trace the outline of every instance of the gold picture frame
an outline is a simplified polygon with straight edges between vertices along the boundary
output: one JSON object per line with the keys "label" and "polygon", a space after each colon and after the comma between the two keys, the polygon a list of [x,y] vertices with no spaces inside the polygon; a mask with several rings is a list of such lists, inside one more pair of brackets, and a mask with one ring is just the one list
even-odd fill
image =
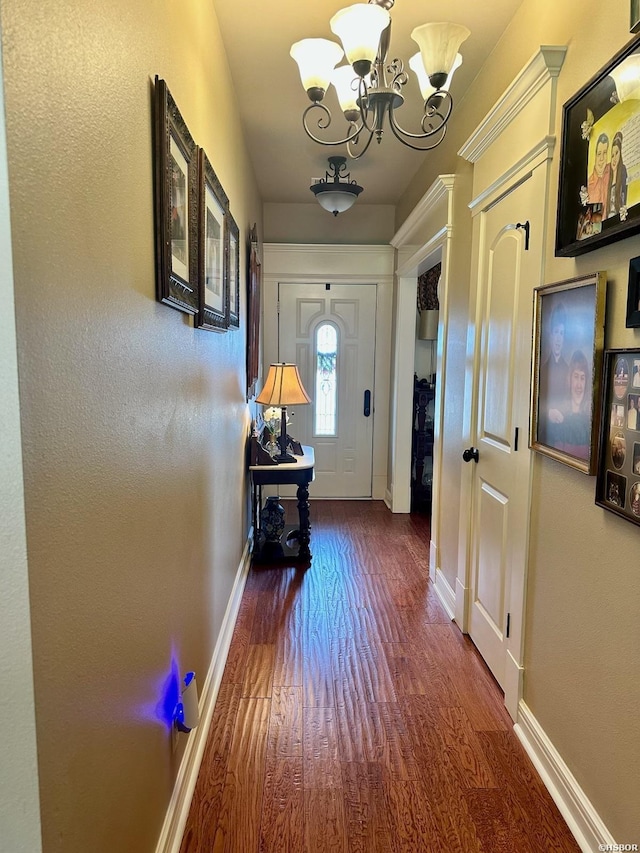
{"label": "gold picture frame", "polygon": [[530,430],[530,448],[591,476],[596,471],[596,447],[600,414],[598,406],[604,337],[606,274],[600,271],[585,276],[535,288],[534,294],[534,311]]}

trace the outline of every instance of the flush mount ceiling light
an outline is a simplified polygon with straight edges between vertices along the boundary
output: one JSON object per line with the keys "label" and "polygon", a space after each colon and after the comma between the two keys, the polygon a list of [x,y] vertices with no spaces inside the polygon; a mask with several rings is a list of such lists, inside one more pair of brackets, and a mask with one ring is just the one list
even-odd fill
{"label": "flush mount ceiling light", "polygon": [[[416,150],[430,150],[443,140],[453,103],[449,88],[454,71],[463,61],[457,49],[471,33],[465,26],[448,23],[429,23],[416,27],[411,35],[421,50],[409,60],[409,66],[417,75],[424,103],[419,132],[415,133],[403,129],[396,120],[396,112],[404,103],[403,88],[410,79],[401,60],[394,59],[387,63],[391,28],[390,10],[395,0],[370,0],[370,3],[356,3],[337,12],[330,21],[331,30],[341,39],[344,51],[335,43],[325,39],[312,38],[299,41],[292,46],[290,54],[298,63],[302,83],[312,103],[303,113],[303,126],[309,137],[318,143],[333,146],[346,144],[349,156],[356,159],[365,153],[374,137],[380,142],[383,135],[386,115],[392,133],[405,145]],[[348,124],[347,135],[339,140],[322,140],[309,128],[308,119],[318,115],[317,128],[324,132],[331,123],[331,111],[322,102],[327,89],[333,82],[340,105]],[[335,68],[344,54],[349,64]],[[360,151],[354,148],[362,137],[365,141]]]}
{"label": "flush mount ceiling light", "polygon": [[352,207],[363,188],[354,181],[350,181],[350,175],[346,170],[346,156],[332,156],[328,158],[332,173],[326,172],[325,179],[312,184],[310,188],[323,208],[336,216]]}

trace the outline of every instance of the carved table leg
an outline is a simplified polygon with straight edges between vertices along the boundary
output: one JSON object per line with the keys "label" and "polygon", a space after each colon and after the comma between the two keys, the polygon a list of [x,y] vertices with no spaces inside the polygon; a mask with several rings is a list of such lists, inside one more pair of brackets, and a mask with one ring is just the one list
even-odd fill
{"label": "carved table leg", "polygon": [[309,503],[308,499],[309,493],[307,484],[302,484],[298,486],[297,493],[300,530],[299,535],[299,560],[311,562],[311,555],[309,547],[310,538]]}

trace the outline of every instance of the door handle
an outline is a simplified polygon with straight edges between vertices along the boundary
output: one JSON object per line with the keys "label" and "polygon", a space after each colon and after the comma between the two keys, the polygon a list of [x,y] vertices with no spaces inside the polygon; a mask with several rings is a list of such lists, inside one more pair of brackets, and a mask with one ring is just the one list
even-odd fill
{"label": "door handle", "polygon": [[465,462],[469,462],[472,460],[478,464],[479,458],[479,450],[473,447],[469,447],[471,448],[465,449],[462,455]]}
{"label": "door handle", "polygon": [[365,417],[369,417],[371,413],[371,390],[365,390],[364,395],[364,406],[363,413]]}

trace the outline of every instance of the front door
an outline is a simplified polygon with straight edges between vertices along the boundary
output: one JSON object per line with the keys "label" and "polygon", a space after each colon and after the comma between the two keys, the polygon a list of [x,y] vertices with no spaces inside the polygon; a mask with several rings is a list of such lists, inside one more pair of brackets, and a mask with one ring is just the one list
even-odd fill
{"label": "front door", "polygon": [[278,360],[297,363],[304,386],[313,401],[311,406],[296,406],[289,425],[289,432],[301,443],[313,446],[315,451],[315,480],[313,486],[313,498],[370,498],[372,493],[372,467],[374,402],[373,398],[376,312],[376,284],[348,285],[279,283]]}
{"label": "front door", "polygon": [[[544,196],[544,168],[538,168],[513,190],[480,215],[484,221],[480,223],[479,288],[475,317],[476,349],[474,399],[470,401],[476,414],[475,445],[478,451],[478,461],[470,460],[473,470],[471,492],[470,549],[470,592],[469,633],[499,683],[504,687],[510,616],[509,610],[513,584],[524,594],[528,516],[528,486],[530,459],[528,436],[532,306],[532,291],[540,282],[542,243],[542,207]],[[519,611],[513,618],[522,618]]]}

